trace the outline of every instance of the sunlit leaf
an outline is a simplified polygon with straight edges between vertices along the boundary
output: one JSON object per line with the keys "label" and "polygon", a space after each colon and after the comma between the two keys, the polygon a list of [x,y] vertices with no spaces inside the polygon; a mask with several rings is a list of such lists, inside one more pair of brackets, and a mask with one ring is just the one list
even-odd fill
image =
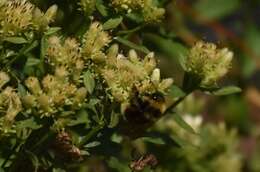
{"label": "sunlit leaf", "polygon": [[220,96],[222,96],[232,94],[238,93],[242,91],[241,88],[234,86],[226,86],[228,87],[221,88],[216,91],[211,92],[215,95]]}
{"label": "sunlit leaf", "polygon": [[138,139],[145,141],[146,142],[148,142],[159,145],[164,145],[165,143],[163,139],[158,137],[157,138],[151,137],[142,137]]}
{"label": "sunlit leaf", "polygon": [[110,19],[103,24],[104,31],[105,30],[113,29],[116,28],[122,21],[123,19],[120,15],[119,17]]}
{"label": "sunlit leaf", "polygon": [[8,37],[3,40],[9,42],[16,44],[22,44],[27,43],[27,40],[25,38],[21,37]]}

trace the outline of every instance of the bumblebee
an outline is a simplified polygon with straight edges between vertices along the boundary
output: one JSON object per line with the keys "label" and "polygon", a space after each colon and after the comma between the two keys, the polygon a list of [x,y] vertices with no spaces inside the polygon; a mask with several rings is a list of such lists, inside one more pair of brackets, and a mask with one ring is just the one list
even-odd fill
{"label": "bumblebee", "polygon": [[165,97],[162,93],[158,92],[151,94],[147,94],[143,96],[137,95],[133,97],[129,105],[125,108],[124,113],[125,120],[123,121],[122,125],[122,129],[123,133],[132,138],[136,138],[141,136],[144,132],[147,129],[153,125],[159,118],[163,116],[163,115],[166,110],[166,102]]}

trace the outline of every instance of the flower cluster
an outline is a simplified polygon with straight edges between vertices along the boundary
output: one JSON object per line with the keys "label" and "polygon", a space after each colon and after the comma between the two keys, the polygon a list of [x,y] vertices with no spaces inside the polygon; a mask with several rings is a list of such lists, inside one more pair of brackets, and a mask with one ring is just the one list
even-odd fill
{"label": "flower cluster", "polygon": [[23,104],[29,113],[39,114],[45,116],[50,116],[62,111],[65,106],[70,108],[71,110],[75,110],[80,107],[85,101],[87,94],[87,90],[83,87],[78,88],[75,84],[71,83],[66,79],[59,78],[59,76],[53,75],[46,75],[41,82],[35,77],[30,77],[26,79],[25,84],[29,91],[29,93],[22,97]]}
{"label": "flower cluster", "polygon": [[80,5],[82,10],[87,14],[89,15],[90,14],[95,10],[96,0],[79,0],[79,5]]}
{"label": "flower cluster", "polygon": [[103,28],[101,24],[97,22],[93,22],[95,23],[92,23],[89,29],[85,34],[83,39],[82,52],[84,59],[91,59],[95,62],[100,62],[104,61],[106,57],[105,53],[103,53],[104,47],[107,46],[111,39],[107,32],[103,31]]}
{"label": "flower cluster", "polygon": [[91,68],[88,61],[90,60],[96,65],[93,70],[104,79],[108,86],[108,90],[111,91],[112,97],[118,102],[128,102],[131,98],[133,90],[135,87],[141,95],[150,94],[158,91],[166,94],[167,89],[171,86],[173,79],[165,79],[161,80],[160,75],[160,70],[156,67],[156,63],[153,52],[149,54],[142,60],[134,50],[129,51],[128,57],[126,57],[122,54],[118,53],[119,45],[112,45],[105,54],[104,49],[107,46],[111,39],[107,32],[103,31],[102,25],[96,21],[90,25],[89,30],[85,33],[82,46],[80,46],[75,39],[71,38],[66,39],[62,45],[60,38],[54,36],[49,38],[49,46],[47,50],[47,59],[50,64],[56,68],[55,74],[64,80],[64,77],[69,74],[73,75],[75,78],[79,79],[84,68]]}
{"label": "flower cluster", "polygon": [[154,57],[154,53],[150,53],[142,59],[138,57],[137,53],[133,50],[129,51],[128,57],[126,57],[122,54],[118,54],[118,45],[113,45],[110,49],[108,55],[105,67],[100,71],[105,80],[112,94],[116,101],[123,102],[128,102],[132,95],[134,89],[138,89],[136,90],[141,94],[139,95],[151,94],[158,91],[164,93],[170,87],[173,82],[172,78],[161,80],[160,75],[160,70],[156,66],[156,62]]}
{"label": "flower cluster", "polygon": [[72,75],[73,80],[77,82],[79,79],[85,64],[84,63],[81,52],[80,46],[76,39],[72,38],[67,38],[63,44],[60,38],[56,36],[53,36],[49,38],[48,43],[47,54],[46,58],[48,63],[53,67],[55,71],[55,75],[59,78],[63,80],[70,75]]}
{"label": "flower cluster", "polygon": [[165,11],[163,8],[159,8],[156,6],[154,4],[152,0],[111,0],[111,4],[118,10],[120,11],[121,10],[128,11],[126,12],[130,13],[134,11],[141,11],[142,14],[145,22],[152,22],[160,20],[164,15]]}
{"label": "flower cluster", "polygon": [[4,72],[0,72],[0,113],[1,117],[3,114],[3,121],[1,121],[2,128],[3,132],[7,132],[7,131],[12,125],[16,116],[22,109],[22,104],[20,100],[20,98],[16,92],[12,87],[7,86],[6,88],[2,89],[4,85],[8,82],[9,82],[9,76]]}
{"label": "flower cluster", "polygon": [[53,19],[55,15],[57,10],[57,6],[52,6],[48,9],[46,13],[41,12],[39,9],[29,2],[25,0],[7,0],[0,3],[0,23],[1,27],[0,29],[0,33],[4,35],[11,35],[11,36],[20,34],[21,33],[32,29],[37,30],[46,28],[48,25]]}
{"label": "flower cluster", "polygon": [[142,11],[144,19],[144,21],[149,23],[150,22],[158,21],[159,20],[164,16],[165,12],[166,11],[162,8],[159,8],[153,5],[152,4],[152,0],[145,0],[144,7]]}
{"label": "flower cluster", "polygon": [[122,9],[126,10],[130,13],[132,10],[136,10],[142,8],[144,8],[145,4],[145,0],[111,0],[112,5],[118,8],[118,9]]}
{"label": "flower cluster", "polygon": [[[172,117],[169,117],[160,121],[157,125],[157,129],[163,131],[167,131],[174,136],[178,135],[186,146],[183,149],[175,148],[166,151],[170,153],[168,159],[175,159],[175,169],[178,171],[196,171],[196,169],[200,169],[202,171],[211,171],[216,172],[220,171],[225,172],[231,172],[229,171],[240,172],[242,169],[242,155],[237,151],[238,147],[238,138],[236,130],[232,129],[228,130],[224,123],[214,124],[202,124],[202,118],[199,116],[184,115],[184,120],[199,133],[198,135],[189,132],[182,128],[174,121]],[[176,156],[178,159],[176,160]]]}
{"label": "flower cluster", "polygon": [[217,49],[216,45],[211,43],[197,42],[193,48],[191,49],[185,64],[186,72],[190,73],[194,75],[198,76],[201,81],[201,86],[211,86],[215,85],[217,81],[227,73],[230,67],[233,56],[233,53],[226,48],[221,49]]}

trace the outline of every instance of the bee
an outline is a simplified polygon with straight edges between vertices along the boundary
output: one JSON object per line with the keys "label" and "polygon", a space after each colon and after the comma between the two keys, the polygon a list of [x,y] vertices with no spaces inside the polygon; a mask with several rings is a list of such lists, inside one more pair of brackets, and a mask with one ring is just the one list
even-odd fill
{"label": "bee", "polygon": [[125,120],[124,120],[122,125],[123,133],[130,137],[131,138],[136,138],[142,135],[146,129],[147,129],[152,126],[152,124],[156,121],[161,117],[162,117],[166,109],[166,104],[165,97],[162,93],[158,92],[155,92],[155,93],[142,96],[136,95],[131,101],[128,107],[124,110],[124,114]]}

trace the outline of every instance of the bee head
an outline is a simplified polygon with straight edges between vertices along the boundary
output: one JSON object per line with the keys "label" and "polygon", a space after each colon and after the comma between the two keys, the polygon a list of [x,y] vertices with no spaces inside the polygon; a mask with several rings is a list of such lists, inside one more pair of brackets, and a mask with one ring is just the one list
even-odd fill
{"label": "bee head", "polygon": [[145,95],[143,98],[144,101],[149,103],[149,105],[155,109],[157,109],[163,114],[165,112],[166,108],[166,104],[165,95],[164,97],[163,93],[159,92],[155,92],[155,93]]}

